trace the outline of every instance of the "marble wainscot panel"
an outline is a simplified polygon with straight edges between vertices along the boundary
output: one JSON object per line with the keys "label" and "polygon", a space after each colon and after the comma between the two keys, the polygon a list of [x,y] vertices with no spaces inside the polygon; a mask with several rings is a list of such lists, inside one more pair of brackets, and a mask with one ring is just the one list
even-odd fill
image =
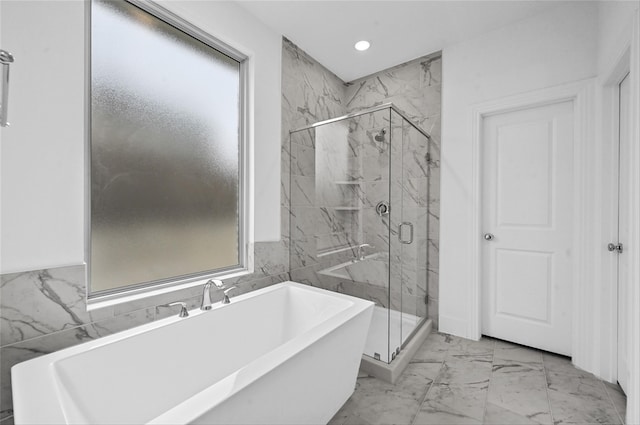
{"label": "marble wainscot panel", "polygon": [[[164,307],[170,302],[185,301],[190,309],[196,308],[201,304],[202,286],[195,287],[87,312],[86,296],[85,265],[79,265],[0,275],[0,420],[9,420],[12,415],[11,383],[10,368],[17,363],[71,346],[163,318],[177,313],[174,308]],[[259,243],[254,244],[254,274],[224,281],[237,286],[239,294],[291,279],[288,272],[288,225],[283,230],[282,241]],[[221,294],[216,294],[215,303],[221,299]]]}

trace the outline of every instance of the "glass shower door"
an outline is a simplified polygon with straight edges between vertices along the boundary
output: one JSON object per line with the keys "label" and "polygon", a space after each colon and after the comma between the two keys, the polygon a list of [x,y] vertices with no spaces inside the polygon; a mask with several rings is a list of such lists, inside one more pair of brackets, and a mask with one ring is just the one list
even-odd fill
{"label": "glass shower door", "polygon": [[426,306],[427,284],[428,213],[429,139],[407,121],[403,119],[402,134],[402,193],[401,212],[402,220],[399,227],[398,236],[401,247],[401,286],[402,314],[401,327],[402,343],[403,345],[427,316]]}
{"label": "glass shower door", "polygon": [[[376,302],[365,354],[385,362],[391,362],[389,338],[389,215],[391,205],[389,174],[390,151],[389,124],[390,110],[386,109],[315,126],[315,161],[313,209],[317,215],[312,237],[308,233],[304,239],[308,243],[313,241],[315,253],[320,264],[318,275],[324,285],[339,292]],[[292,204],[298,204],[298,179],[301,183],[306,179],[295,177],[296,167],[292,167]],[[292,239],[300,239],[299,229],[292,227]]]}
{"label": "glass shower door", "polygon": [[291,133],[290,143],[291,163],[290,200],[291,210],[290,233],[290,266],[292,279],[372,301],[376,304],[364,354],[389,364],[427,315],[425,299],[427,286],[428,138],[390,107],[322,123]]}

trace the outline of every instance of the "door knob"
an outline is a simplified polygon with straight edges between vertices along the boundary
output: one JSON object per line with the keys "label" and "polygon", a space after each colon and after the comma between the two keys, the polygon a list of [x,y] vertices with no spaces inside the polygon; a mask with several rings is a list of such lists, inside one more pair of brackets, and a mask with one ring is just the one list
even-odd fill
{"label": "door knob", "polygon": [[484,237],[485,240],[490,241],[494,239],[494,235],[490,233],[485,233],[483,237]]}
{"label": "door knob", "polygon": [[616,244],[612,243],[609,243],[607,247],[609,252],[616,252],[619,254],[623,252],[623,245],[620,243]]}

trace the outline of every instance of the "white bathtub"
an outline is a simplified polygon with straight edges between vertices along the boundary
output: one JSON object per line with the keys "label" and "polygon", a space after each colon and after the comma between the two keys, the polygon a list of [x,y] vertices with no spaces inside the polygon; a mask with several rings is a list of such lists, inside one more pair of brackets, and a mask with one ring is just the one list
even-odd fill
{"label": "white bathtub", "polygon": [[214,306],[208,313],[193,309],[189,318],[172,317],[43,356],[12,367],[15,424],[56,423],[154,423],[260,423],[281,424],[326,423],[352,394],[373,310],[371,302],[291,282],[280,284],[232,298],[231,304]]}

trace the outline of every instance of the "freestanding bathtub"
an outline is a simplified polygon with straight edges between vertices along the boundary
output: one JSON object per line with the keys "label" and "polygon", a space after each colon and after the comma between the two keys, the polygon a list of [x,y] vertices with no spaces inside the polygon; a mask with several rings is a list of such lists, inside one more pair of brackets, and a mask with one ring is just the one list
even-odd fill
{"label": "freestanding bathtub", "polygon": [[373,309],[371,302],[291,282],[286,282],[235,297],[230,304],[216,306],[210,311],[192,310],[188,318],[171,317],[21,363],[12,368],[15,424],[57,423],[128,424],[244,423],[296,424],[328,422],[354,391],[357,374]]}

